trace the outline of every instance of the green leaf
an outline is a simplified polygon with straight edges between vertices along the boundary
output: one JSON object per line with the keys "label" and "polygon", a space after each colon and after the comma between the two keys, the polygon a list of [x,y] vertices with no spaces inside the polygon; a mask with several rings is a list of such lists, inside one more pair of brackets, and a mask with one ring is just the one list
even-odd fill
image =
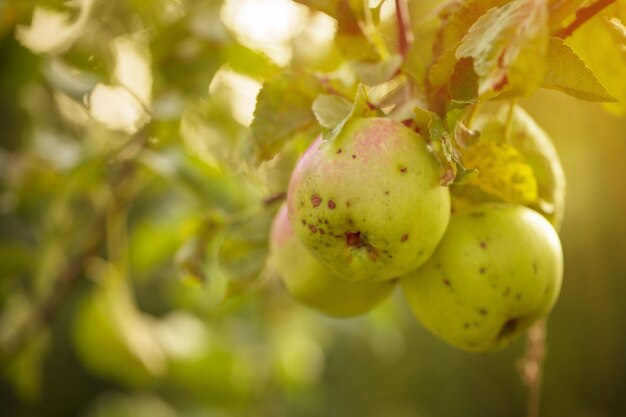
{"label": "green leaf", "polygon": [[374,62],[369,62],[361,61],[352,63],[352,66],[359,78],[365,85],[374,86],[381,84],[391,79],[398,71],[403,61],[401,55],[394,55],[386,60]]}
{"label": "green leaf", "polygon": [[509,0],[468,0],[461,2],[450,2],[444,6],[439,15],[442,21],[437,48],[442,51],[446,51],[450,49],[456,49],[457,45],[466,34],[474,23],[490,9],[500,7],[511,1]]}
{"label": "green leaf", "polygon": [[592,72],[578,56],[573,52],[571,48],[563,44],[563,40],[558,38],[550,38],[548,53],[547,57],[548,61],[548,70],[541,87],[557,90],[580,99],[591,101],[606,102],[614,102],[617,100],[608,93],[604,87],[600,84]]}
{"label": "green leaf", "polygon": [[455,66],[449,81],[449,88],[452,99],[458,102],[463,102],[467,103],[474,102],[478,95],[478,88],[479,78],[474,70],[473,59],[471,58],[464,58],[456,62]]}
{"label": "green leaf", "polygon": [[545,56],[548,46],[548,15],[545,1],[540,0],[517,0],[499,8],[490,10],[474,23],[456,51],[456,58],[473,58],[475,71],[479,77],[479,95],[488,97],[500,92],[505,88],[519,95],[527,95],[533,92],[543,80],[546,68]]}
{"label": "green leaf", "polygon": [[313,104],[312,109],[314,114],[320,125],[324,129],[331,130],[343,121],[352,110],[353,104],[342,96],[334,95],[328,95],[324,94],[317,97]]}
{"label": "green leaf", "polygon": [[241,294],[257,281],[264,269],[269,250],[268,238],[274,212],[265,207],[261,211],[231,225],[225,232],[218,250],[219,270],[224,273],[228,279],[228,286],[225,297],[230,298]]}
{"label": "green leaf", "polygon": [[313,102],[319,94],[324,92],[323,86],[317,78],[311,75],[300,73],[288,73],[265,83],[257,98],[257,103],[251,128],[258,158],[262,161],[272,159],[289,140],[299,133],[316,127],[316,119],[311,109]]}
{"label": "green leaf", "polygon": [[[316,108],[317,113],[316,116],[319,119],[324,118],[324,122],[328,126],[322,126],[322,136],[324,140],[333,140],[340,134],[347,122],[354,118],[363,117],[370,117],[378,115],[377,111],[371,108],[368,99],[366,91],[364,86],[360,85],[358,89],[354,103],[346,114],[347,107],[342,104],[340,109],[336,102],[335,104],[335,108],[340,111],[344,112],[343,115],[338,115],[331,121],[327,114],[333,109],[323,109],[320,102]],[[321,114],[323,112],[325,116]]]}

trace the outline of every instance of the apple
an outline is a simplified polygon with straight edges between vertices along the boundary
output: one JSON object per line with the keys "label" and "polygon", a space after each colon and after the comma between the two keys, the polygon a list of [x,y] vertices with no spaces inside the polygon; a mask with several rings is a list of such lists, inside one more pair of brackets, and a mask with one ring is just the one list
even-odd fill
{"label": "apple", "polygon": [[288,214],[296,234],[310,251],[327,267],[346,279],[355,282],[369,281],[373,282],[394,279],[418,267],[429,258],[446,229],[450,212],[450,198],[448,188],[440,185],[439,180],[443,171],[421,136],[398,122],[383,118],[357,118],[348,122],[338,137],[328,141],[317,139],[303,155],[293,171],[288,190]]}
{"label": "apple", "polygon": [[497,350],[507,345],[537,320],[548,315],[555,303],[560,291],[563,268],[563,253],[557,233],[548,221],[538,213],[524,206],[499,203],[485,203],[468,207],[452,215],[448,229],[433,256],[421,268],[400,279],[403,291],[416,318],[435,335],[460,349],[479,352]]}
{"label": "apple", "polygon": [[272,224],[270,245],[272,262],[288,291],[293,297],[302,303],[327,315],[335,317],[351,317],[363,314],[372,309],[389,295],[395,286],[395,281],[391,281],[376,283],[354,283],[345,280],[322,265],[299,240],[288,220],[286,205],[283,205],[276,215]]}

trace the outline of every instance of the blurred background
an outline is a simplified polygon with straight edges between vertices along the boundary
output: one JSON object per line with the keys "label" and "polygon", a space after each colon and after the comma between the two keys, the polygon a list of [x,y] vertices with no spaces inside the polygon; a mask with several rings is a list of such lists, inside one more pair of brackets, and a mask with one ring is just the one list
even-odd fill
{"label": "blurred background", "polygon": [[[523,339],[500,353],[479,355],[460,352],[429,335],[412,317],[399,292],[368,315],[357,319],[329,319],[292,301],[265,265],[268,226],[277,207],[270,198],[283,189],[297,153],[254,167],[248,163],[250,152],[249,128],[261,83],[287,66],[334,72],[342,58],[333,44],[335,20],[288,0],[98,0],[55,1],[0,0],[0,415],[16,417],[257,416],[513,417],[526,415],[526,395],[517,367],[525,345]],[[626,229],[626,120],[608,109],[545,90],[520,103],[554,139],[568,179],[566,214],[561,233],[565,256],[563,292],[548,322],[548,348],[541,403],[542,416],[597,417],[626,415]],[[415,21],[438,2],[409,2]],[[382,7],[383,20],[393,11]]]}

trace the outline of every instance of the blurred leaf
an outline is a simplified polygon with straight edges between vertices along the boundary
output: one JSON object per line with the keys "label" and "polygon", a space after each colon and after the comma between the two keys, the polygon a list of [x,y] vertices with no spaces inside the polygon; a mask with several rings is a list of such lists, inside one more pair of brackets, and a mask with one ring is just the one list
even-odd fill
{"label": "blurred leaf", "polygon": [[261,161],[268,160],[274,157],[284,144],[293,138],[297,133],[315,128],[316,124],[315,117],[311,109],[313,102],[319,94],[324,92],[323,86],[316,77],[301,73],[289,73],[266,82],[258,96],[254,117],[251,129],[257,150],[258,156]]}
{"label": "blurred leaf", "polygon": [[591,101],[612,102],[616,101],[598,81],[592,72],[578,56],[567,46],[563,44],[563,40],[556,38],[550,38],[550,41],[547,58],[548,62],[548,70],[542,84],[542,87],[561,91],[577,98]]}
{"label": "blurred leaf", "polygon": [[352,66],[361,81],[368,86],[375,86],[383,83],[391,79],[398,71],[403,61],[402,57],[399,55],[393,55],[388,59],[380,61],[374,62],[361,61],[353,62]]}
{"label": "blurred leaf", "polygon": [[89,19],[95,0],[80,0],[76,3],[80,6],[80,12],[74,22],[70,23],[70,14],[65,12],[58,12],[42,7],[37,7],[34,12],[30,27],[18,26],[16,33],[16,37],[22,44],[36,53],[61,53],[68,49],[81,35]]}
{"label": "blurred leaf", "polygon": [[33,256],[32,250],[25,245],[14,242],[10,242],[0,241],[0,280],[9,278],[14,275],[21,274],[31,269]]}
{"label": "blurred leaf", "polygon": [[206,208],[219,208],[228,212],[246,206],[258,193],[246,177],[240,174],[236,175],[221,171],[217,168],[208,164],[199,158],[180,151],[176,149],[171,149],[158,152],[144,150],[137,160],[158,175],[191,194],[194,198]]}
{"label": "blurred leaf", "polygon": [[140,416],[163,417],[178,417],[177,412],[161,398],[153,394],[145,393],[130,395],[119,392],[106,392],[97,398],[85,417],[135,417]]}
{"label": "blurred leaf", "polygon": [[544,77],[546,69],[545,55],[548,47],[547,4],[541,0],[516,0],[497,9],[491,9],[476,21],[461,42],[455,56],[460,59],[466,57],[474,59],[474,68],[479,78],[479,96],[492,95],[506,88],[522,95],[530,94],[537,88]]}
{"label": "blurred leaf", "polygon": [[239,44],[235,43],[223,50],[225,60],[234,71],[258,79],[270,79],[278,74],[279,69],[270,58],[263,54]]}
{"label": "blurred leaf", "polygon": [[268,238],[274,211],[266,208],[261,211],[231,225],[224,233],[218,252],[218,260],[220,269],[229,278],[226,296],[228,298],[239,295],[256,282],[264,268],[269,249]]}
{"label": "blurred leaf", "polygon": [[154,336],[150,318],[137,310],[125,277],[117,268],[102,261],[97,261],[91,264],[91,275],[102,287],[95,288],[82,299],[75,319],[73,333],[75,349],[84,365],[93,372],[131,386],[144,386],[149,384],[158,376],[164,373],[167,365],[164,353]]}

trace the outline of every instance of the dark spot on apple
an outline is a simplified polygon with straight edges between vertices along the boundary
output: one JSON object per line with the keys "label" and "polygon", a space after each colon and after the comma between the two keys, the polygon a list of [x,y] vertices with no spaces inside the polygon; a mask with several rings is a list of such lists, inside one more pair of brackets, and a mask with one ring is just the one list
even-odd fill
{"label": "dark spot on apple", "polygon": [[357,231],[358,232],[347,232],[345,233],[346,243],[348,246],[353,247],[360,248],[363,244],[363,243],[361,239],[361,233]]}
{"label": "dark spot on apple", "polygon": [[408,240],[409,236],[408,234],[404,234],[401,238],[401,242],[406,242]]}
{"label": "dark spot on apple", "polygon": [[402,165],[401,165],[398,167],[400,172],[402,173],[406,173],[407,171],[407,167],[406,167]]}
{"label": "dark spot on apple", "polygon": [[469,215],[473,218],[479,218],[484,217],[485,213],[483,212],[474,212]]}
{"label": "dark spot on apple", "polygon": [[348,209],[351,205],[352,204],[348,201],[347,203],[346,201],[346,207],[348,207]]}
{"label": "dark spot on apple", "polygon": [[488,244],[484,241],[481,241],[479,244],[482,249],[486,249],[487,245]]}
{"label": "dark spot on apple", "polygon": [[470,324],[468,323],[464,323],[463,326],[464,329],[468,329],[470,326]]}
{"label": "dark spot on apple", "polygon": [[333,209],[335,209],[336,205],[333,200],[329,200],[327,206],[328,204],[328,208],[332,210]]}
{"label": "dark spot on apple", "polygon": [[319,231],[321,235],[325,235],[326,233],[324,229],[323,228],[319,228]]}
{"label": "dark spot on apple", "polygon": [[342,153],[342,149],[340,147],[336,152],[336,154],[338,154]]}
{"label": "dark spot on apple", "polygon": [[451,286],[451,284],[449,280],[450,279],[445,278],[442,280],[444,284],[445,285],[449,287]]}
{"label": "dark spot on apple", "polygon": [[506,297],[509,295],[511,290],[510,287],[506,287],[504,291],[503,292],[503,296]]}
{"label": "dark spot on apple", "polygon": [[357,156],[354,154],[352,154],[352,159],[356,159]]}
{"label": "dark spot on apple", "polygon": [[348,217],[347,222],[349,225],[354,225],[354,223],[353,219],[349,218]]}
{"label": "dark spot on apple", "polygon": [[385,191],[385,193],[384,191],[385,195],[389,195],[389,191]]}
{"label": "dark spot on apple", "polygon": [[520,300],[522,297],[520,293],[517,293],[515,298],[518,300]]}
{"label": "dark spot on apple", "polygon": [[486,270],[484,267],[481,267],[479,270],[480,274],[484,274]]}
{"label": "dark spot on apple", "polygon": [[508,337],[512,335],[516,329],[518,324],[518,322],[516,318],[512,318],[512,319],[507,320],[501,327],[498,333],[497,338],[499,338]]}
{"label": "dark spot on apple", "polygon": [[315,194],[314,194],[311,196],[311,200],[313,207],[317,207],[321,204],[322,200],[322,199],[319,195]]}
{"label": "dark spot on apple", "polygon": [[302,226],[303,225],[307,226],[305,225],[307,224],[305,219],[301,219]]}
{"label": "dark spot on apple", "polygon": [[317,231],[317,227],[315,225],[311,224],[310,223],[309,228],[312,233],[316,233]]}
{"label": "dark spot on apple", "polygon": [[483,315],[487,315],[488,313],[488,311],[484,308],[480,308],[479,310],[479,314]]}
{"label": "dark spot on apple", "polygon": [[420,256],[424,254],[424,250],[423,249],[418,252],[418,256]]}

